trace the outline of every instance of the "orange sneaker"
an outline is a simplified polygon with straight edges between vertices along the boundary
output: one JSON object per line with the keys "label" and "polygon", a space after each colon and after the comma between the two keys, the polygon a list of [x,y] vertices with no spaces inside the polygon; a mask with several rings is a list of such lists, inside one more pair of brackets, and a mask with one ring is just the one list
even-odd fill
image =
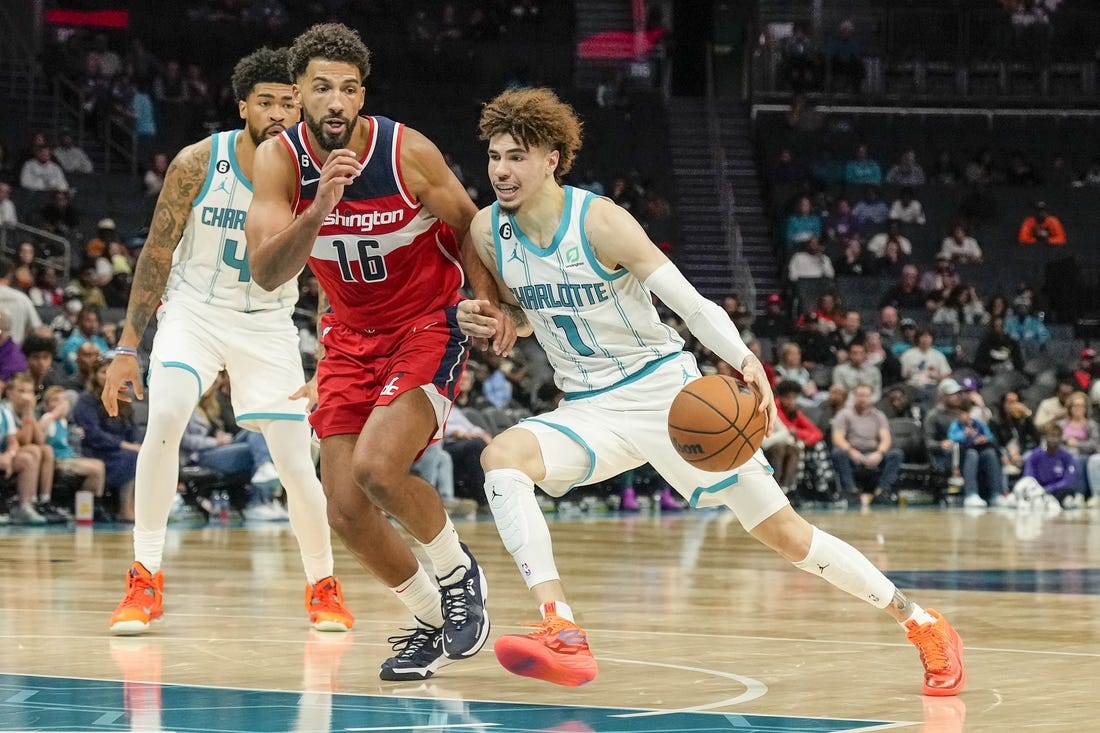
{"label": "orange sneaker", "polygon": [[313,628],[320,631],[329,631],[344,632],[350,630],[354,623],[354,617],[344,604],[339,581],[333,576],[329,576],[312,585],[306,584],[305,605]]}
{"label": "orange sneaker", "polygon": [[966,673],[963,664],[964,649],[961,637],[940,613],[928,608],[928,613],[935,618],[934,622],[913,625],[908,627],[907,638],[918,648],[925,672],[922,694],[932,696],[948,696],[955,695],[962,691],[966,682]]}
{"label": "orange sneaker", "polygon": [[140,634],[148,630],[150,622],[160,620],[163,615],[163,595],[164,579],[161,570],[152,575],[140,562],[134,561],[127,575],[127,593],[114,612],[110,620],[110,631],[115,634],[126,635]]}
{"label": "orange sneaker", "polygon": [[592,681],[597,675],[597,664],[588,646],[585,632],[573,622],[550,612],[543,620],[536,631],[526,634],[505,635],[496,640],[494,650],[499,662],[509,671],[518,675],[531,677],[564,686],[578,687]]}

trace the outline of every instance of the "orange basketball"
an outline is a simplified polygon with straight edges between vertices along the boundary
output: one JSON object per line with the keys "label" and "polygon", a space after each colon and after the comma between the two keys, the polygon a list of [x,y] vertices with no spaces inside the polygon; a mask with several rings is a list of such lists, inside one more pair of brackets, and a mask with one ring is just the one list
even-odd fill
{"label": "orange basketball", "polygon": [[733,469],[747,462],[759,448],[764,438],[767,423],[766,414],[758,411],[760,402],[756,391],[737,379],[719,375],[703,376],[685,385],[671,405],[668,421],[668,431],[674,447],[686,461],[703,470],[721,472]]}

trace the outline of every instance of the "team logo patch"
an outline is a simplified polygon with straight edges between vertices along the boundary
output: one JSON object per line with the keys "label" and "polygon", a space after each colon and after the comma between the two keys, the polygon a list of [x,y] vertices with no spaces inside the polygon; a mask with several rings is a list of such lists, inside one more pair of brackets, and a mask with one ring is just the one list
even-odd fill
{"label": "team logo patch", "polygon": [[216,171],[219,173],[224,174],[228,172],[230,168],[230,163],[226,160],[219,160],[216,165]]}
{"label": "team logo patch", "polygon": [[509,222],[505,222],[500,225],[499,230],[499,236],[503,239],[509,239],[513,236],[512,232],[512,228]]}

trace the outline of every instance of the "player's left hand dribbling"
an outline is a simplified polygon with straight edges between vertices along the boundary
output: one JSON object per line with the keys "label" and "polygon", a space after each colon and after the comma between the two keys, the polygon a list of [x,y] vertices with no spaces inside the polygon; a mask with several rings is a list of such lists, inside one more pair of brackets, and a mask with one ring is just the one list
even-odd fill
{"label": "player's left hand dribbling", "polygon": [[741,366],[741,371],[744,382],[751,388],[755,389],[760,399],[760,410],[766,414],[767,426],[765,437],[770,436],[777,418],[777,412],[775,401],[769,381],[761,363],[755,356],[747,356]]}

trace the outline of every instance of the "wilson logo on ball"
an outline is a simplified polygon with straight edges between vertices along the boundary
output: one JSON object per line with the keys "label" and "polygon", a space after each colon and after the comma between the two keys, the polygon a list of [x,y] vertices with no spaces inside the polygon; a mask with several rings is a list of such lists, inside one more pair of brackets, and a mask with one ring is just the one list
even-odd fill
{"label": "wilson logo on ball", "polygon": [[687,444],[681,444],[673,437],[673,444],[678,453],[685,455],[702,455],[704,452],[703,448],[699,443]]}
{"label": "wilson logo on ball", "polygon": [[767,427],[767,414],[760,409],[759,393],[739,380],[721,375],[712,375],[696,379],[685,385],[672,402],[668,418],[668,431],[673,446],[683,460],[700,469],[715,472],[731,471],[749,461],[760,447]]}

